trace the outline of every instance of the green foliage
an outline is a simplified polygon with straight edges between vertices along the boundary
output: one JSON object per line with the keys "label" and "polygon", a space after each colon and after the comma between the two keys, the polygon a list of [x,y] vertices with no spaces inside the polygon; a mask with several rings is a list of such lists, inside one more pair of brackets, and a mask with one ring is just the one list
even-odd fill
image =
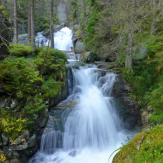
{"label": "green foliage", "polygon": [[6,18],[10,17],[9,16],[9,13],[8,12],[5,8],[1,3],[0,1],[0,14],[1,14]]}
{"label": "green foliage", "polygon": [[148,37],[147,42],[146,40],[145,45],[148,51],[147,50],[148,55],[153,55],[157,52],[161,50],[163,50],[163,35],[157,36],[153,36],[155,35]]}
{"label": "green foliage", "polygon": [[24,106],[23,111],[26,116],[28,116],[29,119],[32,119],[33,122],[35,118],[36,119],[38,114],[46,108],[45,102],[42,96],[40,95],[35,95],[34,97],[32,96],[27,97],[26,101],[26,105]]}
{"label": "green foliage", "polygon": [[142,132],[136,135],[137,136],[133,139],[119,151],[116,155],[113,160],[113,163],[126,163],[130,162],[133,163],[159,163],[163,162],[163,133],[163,125],[159,125],[161,126],[155,126],[157,127],[150,129],[152,130]]}
{"label": "green foliage", "polygon": [[24,97],[29,94],[34,95],[32,94],[38,93],[39,88],[37,88],[37,85],[41,85],[39,84],[42,83],[42,78],[40,77],[35,65],[29,60],[24,58],[16,58],[8,57],[10,58],[6,58],[0,65],[1,72],[0,73],[0,81],[1,85],[5,92],[7,92],[7,93],[17,97],[17,98],[21,98]]}
{"label": "green foliage", "polygon": [[[29,57],[32,48],[27,46],[21,45],[12,45],[10,51],[10,56],[0,62],[0,82],[1,92],[3,92],[3,98],[8,98],[11,104],[13,99],[17,103],[13,108],[9,104],[3,108],[0,108],[0,132],[5,134],[12,142],[22,133],[24,129],[32,130],[39,116],[44,109],[48,107],[46,102],[50,99],[55,97],[60,94],[65,78],[66,70],[65,66],[67,59],[64,53],[60,51],[54,49],[44,48],[40,48],[35,50],[35,54]],[[21,57],[25,55],[27,57]]]}
{"label": "green foliage", "polygon": [[142,108],[146,108],[148,107],[152,108],[152,113],[150,117],[150,123],[153,124],[158,124],[163,123],[163,71],[163,64],[162,66],[163,60],[163,56],[162,35],[158,36],[151,36],[145,37],[143,42],[147,50],[147,57],[139,62],[134,64],[132,72],[124,71],[123,72],[124,75],[126,79],[130,84],[132,87],[133,91],[133,95],[142,107]]}
{"label": "green foliage", "polygon": [[23,131],[26,127],[26,119],[19,117],[14,116],[3,110],[2,109],[1,107],[0,112],[0,131],[2,132],[12,140],[10,141],[12,141],[18,137]]}
{"label": "green foliage", "polygon": [[32,47],[30,46],[19,44],[14,44],[10,45],[9,51],[10,55],[20,57],[24,57],[32,55]]}
{"label": "green foliage", "polygon": [[51,98],[57,96],[61,90],[61,87],[63,83],[61,82],[57,82],[52,78],[51,77],[45,81],[44,82],[42,88],[42,89],[44,93],[44,97],[47,98]]}
{"label": "green foliage", "polygon": [[65,72],[65,64],[67,60],[66,55],[62,52],[58,50],[47,48],[43,48],[42,50],[41,48],[39,52],[38,50],[38,54],[35,60],[35,64],[36,64],[41,74],[44,76],[48,75],[53,76],[54,79],[57,80],[63,80]]}
{"label": "green foliage", "polygon": [[99,12],[96,8],[94,9],[93,9],[87,23],[86,31],[85,42],[88,48],[92,48],[93,50],[94,46],[94,43],[96,35],[95,30],[95,25],[97,22],[99,18]]}

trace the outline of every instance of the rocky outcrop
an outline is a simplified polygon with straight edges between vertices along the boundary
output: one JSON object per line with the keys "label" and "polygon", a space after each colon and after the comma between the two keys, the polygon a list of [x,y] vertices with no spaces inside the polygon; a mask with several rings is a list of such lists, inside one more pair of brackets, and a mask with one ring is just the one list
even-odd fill
{"label": "rocky outcrop", "polygon": [[124,80],[122,75],[118,73],[116,64],[113,62],[95,62],[97,66],[100,70],[104,71],[104,73],[109,72],[107,71],[116,72],[117,74],[117,78],[112,90],[112,95],[116,100],[116,104],[118,109],[117,111],[123,123],[124,127],[130,130],[135,128],[136,127],[141,125],[142,123],[141,113],[140,108],[137,102],[133,100],[130,96],[130,95],[132,91],[130,87],[126,81]]}
{"label": "rocky outcrop", "polygon": [[13,141],[15,142],[10,142],[10,140],[3,134],[1,134],[0,143],[0,153],[3,153],[5,157],[4,162],[7,163],[22,163],[22,162],[26,163],[29,161],[27,161],[39,148],[40,141],[43,130],[46,125],[48,117],[48,113],[46,109],[45,111],[41,113],[34,126],[33,125],[34,129],[32,131],[26,130],[17,138]]}
{"label": "rocky outcrop", "polygon": [[132,100],[130,96],[131,90],[131,89],[127,83],[126,82],[121,75],[118,75],[114,86],[112,92],[113,96],[116,98],[118,105],[119,110],[118,111],[121,118],[126,129],[132,129],[136,127],[137,126],[141,125],[141,117],[140,108],[138,104],[133,100]]}

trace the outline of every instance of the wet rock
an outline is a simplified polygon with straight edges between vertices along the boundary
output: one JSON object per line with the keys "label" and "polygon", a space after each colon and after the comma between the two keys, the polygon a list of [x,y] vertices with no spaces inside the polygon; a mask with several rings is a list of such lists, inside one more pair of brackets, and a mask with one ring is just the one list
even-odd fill
{"label": "wet rock", "polygon": [[148,126],[149,124],[148,125],[149,119],[149,112],[147,111],[143,111],[141,114],[141,120],[144,127]]}
{"label": "wet rock", "polygon": [[31,137],[30,138],[28,142],[28,148],[30,148],[36,146],[37,142],[37,139],[35,134]]}
{"label": "wet rock", "polygon": [[38,120],[38,124],[40,128],[44,128],[47,122],[48,116],[48,110],[46,109],[45,108],[44,112],[42,112]]}
{"label": "wet rock", "polygon": [[14,159],[10,160],[10,163],[19,163],[21,162],[17,159]]}
{"label": "wet rock", "polygon": [[6,145],[4,146],[8,145],[9,141],[8,137],[3,134],[1,136],[2,140],[1,138],[2,142],[0,142],[1,145]]}
{"label": "wet rock", "polygon": [[85,46],[83,42],[79,40],[77,40],[74,47],[75,51],[75,53],[83,53],[85,50]]}
{"label": "wet rock", "polygon": [[128,129],[132,129],[136,127],[137,126],[141,125],[141,115],[139,105],[129,97],[129,95],[131,91],[131,89],[122,77],[123,76],[118,75],[112,91],[112,96],[115,97],[118,105],[118,111],[121,118],[123,122],[123,125]]}
{"label": "wet rock", "polygon": [[26,143],[19,145],[13,145],[11,146],[11,150],[16,151],[22,151],[27,149],[28,148],[28,144]]}

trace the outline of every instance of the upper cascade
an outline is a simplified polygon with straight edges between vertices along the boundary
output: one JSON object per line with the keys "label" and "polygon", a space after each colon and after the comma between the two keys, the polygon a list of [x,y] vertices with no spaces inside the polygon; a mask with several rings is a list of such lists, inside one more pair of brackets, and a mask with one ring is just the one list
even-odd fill
{"label": "upper cascade", "polygon": [[73,40],[72,42],[73,33],[71,29],[67,27],[63,27],[62,29],[54,33],[54,45],[56,49],[65,51],[70,52],[73,50]]}

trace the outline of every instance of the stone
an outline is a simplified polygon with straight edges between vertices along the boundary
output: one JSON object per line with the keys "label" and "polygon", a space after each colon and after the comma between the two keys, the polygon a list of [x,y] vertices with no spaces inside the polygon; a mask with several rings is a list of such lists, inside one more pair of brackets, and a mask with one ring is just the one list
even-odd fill
{"label": "stone", "polygon": [[17,159],[14,159],[10,160],[10,163],[19,163],[21,162]]}
{"label": "stone", "polygon": [[30,148],[36,146],[37,142],[36,135],[34,134],[33,136],[29,138],[28,144],[28,148]]}
{"label": "stone", "polygon": [[12,99],[11,101],[10,108],[12,109],[16,108],[16,107],[18,104],[16,100]]}
{"label": "stone", "polygon": [[113,97],[115,97],[118,105],[118,110],[117,110],[119,114],[125,128],[129,129],[133,129],[138,126],[140,126],[142,122],[141,121],[141,114],[139,106],[134,100],[129,97],[129,95],[131,91],[130,87],[128,85],[124,79],[123,79],[121,75],[119,75],[118,74],[117,79],[113,87],[112,94]]}
{"label": "stone", "polygon": [[77,40],[74,47],[75,53],[83,53],[85,50],[85,46],[83,42],[79,40]]}
{"label": "stone", "polygon": [[29,130],[25,130],[22,135],[22,139],[23,138],[27,140],[29,139],[30,135],[30,134]]}
{"label": "stone", "polygon": [[2,144],[6,146],[7,144],[8,146],[9,141],[8,137],[3,134],[1,135],[2,137]]}
{"label": "stone", "polygon": [[141,115],[141,120],[144,127],[148,125],[149,118],[149,114],[148,111],[143,111]]}
{"label": "stone", "polygon": [[11,146],[11,150],[18,151],[22,151],[27,149],[28,148],[28,144],[26,143],[19,145],[13,145]]}

